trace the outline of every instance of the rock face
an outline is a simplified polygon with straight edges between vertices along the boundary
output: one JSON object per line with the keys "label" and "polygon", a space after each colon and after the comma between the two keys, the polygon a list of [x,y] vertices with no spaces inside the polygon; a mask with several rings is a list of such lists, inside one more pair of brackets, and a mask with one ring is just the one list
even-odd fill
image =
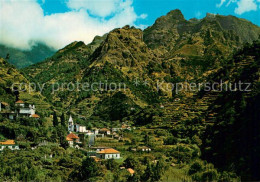
{"label": "rock face", "polygon": [[198,20],[197,19],[185,20],[180,10],[173,10],[166,15],[161,17],[155,21],[154,25],[144,30],[144,41],[150,48],[159,50],[160,54],[169,56],[182,55],[186,56],[201,55],[212,55],[211,51],[214,52],[219,51],[222,53],[230,53],[234,48],[241,48],[242,43],[251,42],[257,39],[260,33],[260,28],[248,21],[231,16],[225,16],[210,14],[208,13],[205,18]]}
{"label": "rock face", "polygon": [[133,71],[136,70],[143,72],[143,71],[150,61],[155,61],[156,59],[153,53],[147,46],[143,41],[143,32],[139,29],[133,27],[125,26],[125,27],[111,31],[107,36],[104,42],[100,46],[93,54],[91,58],[93,65],[107,62],[119,67],[125,67],[125,68]]}

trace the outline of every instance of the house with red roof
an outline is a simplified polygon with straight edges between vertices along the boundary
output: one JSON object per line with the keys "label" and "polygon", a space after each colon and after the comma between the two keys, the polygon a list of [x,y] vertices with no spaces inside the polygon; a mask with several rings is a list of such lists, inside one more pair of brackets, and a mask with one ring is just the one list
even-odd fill
{"label": "house with red roof", "polygon": [[74,147],[72,146],[76,143],[80,143],[79,137],[75,134],[73,133],[71,133],[66,136],[66,140],[71,148],[72,147]]}
{"label": "house with red roof", "polygon": [[96,156],[101,159],[120,159],[120,152],[112,148],[109,148],[102,150],[96,153]]}
{"label": "house with red roof", "polygon": [[11,150],[19,150],[19,145],[16,144],[14,140],[7,140],[3,142],[0,142],[0,151],[5,150],[3,149],[7,148]]}
{"label": "house with red roof", "polygon": [[8,103],[2,102],[0,102],[0,113],[5,116],[12,120],[17,118],[18,117],[30,117],[35,119],[39,119],[40,117],[40,116],[36,114],[36,109],[35,105],[26,103],[24,101],[20,100],[19,100],[15,102],[15,108],[13,109],[10,108]]}

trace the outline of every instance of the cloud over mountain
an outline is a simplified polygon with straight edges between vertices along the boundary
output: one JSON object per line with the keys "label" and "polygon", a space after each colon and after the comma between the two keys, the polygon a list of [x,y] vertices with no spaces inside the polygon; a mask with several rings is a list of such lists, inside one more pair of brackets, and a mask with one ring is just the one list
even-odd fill
{"label": "cloud over mountain", "polygon": [[78,0],[70,0],[66,3],[69,10],[68,12],[45,15],[41,5],[35,0],[26,1],[10,0],[2,0],[0,3],[0,43],[10,47],[17,48],[25,50],[30,49],[32,45],[38,42],[44,43],[49,46],[58,49],[74,41],[84,41],[85,43],[89,43],[95,35],[103,35],[114,28],[123,26],[127,24],[133,25],[137,19],[144,18],[147,16],[143,15],[138,16],[135,12],[131,0],[109,0],[105,1],[99,0],[92,1],[86,0],[76,1]]}

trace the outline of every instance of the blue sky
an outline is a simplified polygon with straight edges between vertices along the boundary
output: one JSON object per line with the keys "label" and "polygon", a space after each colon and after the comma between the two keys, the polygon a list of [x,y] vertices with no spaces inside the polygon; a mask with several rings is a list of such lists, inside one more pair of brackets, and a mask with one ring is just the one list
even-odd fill
{"label": "blue sky", "polygon": [[[231,3],[227,6],[229,2],[228,0],[220,7],[216,6],[222,1],[220,0],[133,0],[133,6],[137,14],[147,14],[147,18],[136,21],[137,24],[152,25],[157,18],[168,13],[170,11],[174,9],[180,9],[184,15],[186,19],[194,18],[194,17],[198,18],[202,18],[206,16],[206,13],[211,13],[225,15],[233,15],[242,18],[244,18],[260,26],[260,5],[259,1],[255,1],[256,5],[258,2],[258,6],[257,10],[251,10],[247,12],[240,14],[234,13],[237,6],[236,2]],[[65,1],[61,0],[45,0],[43,4],[41,0],[39,0],[46,14],[59,13],[70,11],[70,9],[66,5]]]}
{"label": "blue sky", "polygon": [[117,27],[121,27],[127,24],[142,28],[152,25],[157,18],[168,13],[170,11],[176,9],[180,9],[184,15],[186,19],[195,18],[204,18],[207,12],[216,14],[229,15],[233,15],[238,17],[247,19],[255,24],[260,25],[260,0],[0,0],[0,43],[12,47],[27,50],[31,48],[33,44],[40,42],[56,49],[59,49],[74,41],[83,41],[86,43],[90,43],[96,35],[102,35]]}

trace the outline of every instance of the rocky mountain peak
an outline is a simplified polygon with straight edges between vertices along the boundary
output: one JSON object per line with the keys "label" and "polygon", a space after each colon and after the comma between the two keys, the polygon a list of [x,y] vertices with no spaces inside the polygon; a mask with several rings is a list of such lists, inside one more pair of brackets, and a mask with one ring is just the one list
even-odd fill
{"label": "rocky mountain peak", "polygon": [[185,20],[184,16],[180,10],[178,9],[174,10],[173,10],[169,12],[166,16],[166,17],[170,17],[172,19],[181,20]]}

